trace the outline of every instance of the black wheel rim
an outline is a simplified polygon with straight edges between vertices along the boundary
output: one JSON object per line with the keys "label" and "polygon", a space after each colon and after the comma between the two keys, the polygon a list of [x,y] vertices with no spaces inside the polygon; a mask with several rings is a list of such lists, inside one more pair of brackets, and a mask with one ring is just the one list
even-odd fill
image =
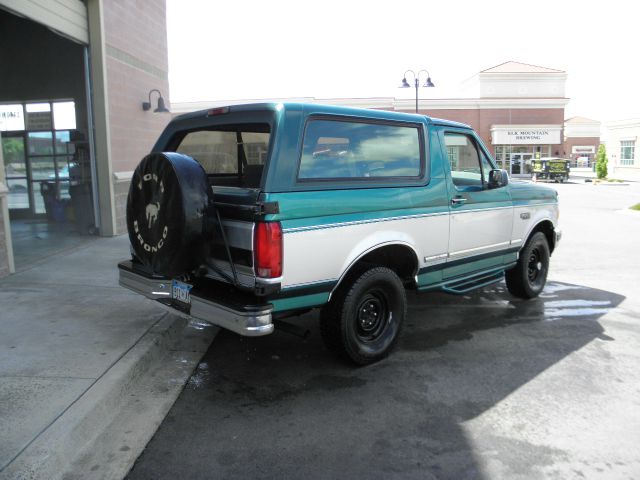
{"label": "black wheel rim", "polygon": [[541,253],[538,248],[533,248],[530,253],[529,258],[527,270],[528,279],[531,285],[535,285],[544,277],[544,273],[545,267]]}
{"label": "black wheel rim", "polygon": [[380,338],[389,322],[390,315],[390,311],[386,297],[382,291],[371,291],[364,295],[358,306],[356,320],[356,334],[359,340],[366,342],[371,342]]}

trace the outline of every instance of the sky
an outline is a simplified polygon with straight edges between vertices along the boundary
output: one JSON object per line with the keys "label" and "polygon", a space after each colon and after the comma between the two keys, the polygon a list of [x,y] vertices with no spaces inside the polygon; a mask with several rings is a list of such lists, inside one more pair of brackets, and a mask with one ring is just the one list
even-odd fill
{"label": "sky", "polygon": [[326,98],[354,98],[381,97],[414,98],[415,89],[398,89],[405,70],[427,69],[437,88],[420,90],[420,98],[456,98],[460,84],[480,71],[508,61],[515,61],[567,71],[566,96],[571,99],[565,110],[565,117],[580,116],[606,121],[640,117],[640,3],[633,0],[582,1],[546,0],[524,1],[485,0],[481,1],[347,0],[300,1],[250,0],[227,2],[200,0],[167,0],[167,18],[171,102],[305,97]]}

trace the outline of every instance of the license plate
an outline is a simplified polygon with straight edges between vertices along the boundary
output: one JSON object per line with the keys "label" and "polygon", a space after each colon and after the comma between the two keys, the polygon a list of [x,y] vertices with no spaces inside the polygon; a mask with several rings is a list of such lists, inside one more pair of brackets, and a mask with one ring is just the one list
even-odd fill
{"label": "license plate", "polygon": [[190,305],[191,302],[190,293],[191,290],[193,286],[173,279],[172,284],[171,295],[172,299],[185,304]]}

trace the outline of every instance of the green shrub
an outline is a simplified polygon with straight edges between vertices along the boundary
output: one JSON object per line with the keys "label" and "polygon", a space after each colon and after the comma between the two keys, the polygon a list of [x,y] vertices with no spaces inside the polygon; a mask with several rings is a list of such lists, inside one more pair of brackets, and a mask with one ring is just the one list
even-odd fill
{"label": "green shrub", "polygon": [[600,145],[597,153],[596,160],[596,173],[598,179],[605,179],[608,173],[607,168],[608,159],[607,158],[605,145]]}

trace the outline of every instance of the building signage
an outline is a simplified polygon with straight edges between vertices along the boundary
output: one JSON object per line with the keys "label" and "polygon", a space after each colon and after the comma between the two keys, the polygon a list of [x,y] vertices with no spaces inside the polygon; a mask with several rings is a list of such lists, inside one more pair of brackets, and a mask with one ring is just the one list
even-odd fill
{"label": "building signage", "polygon": [[594,154],[595,152],[595,146],[573,146],[572,149],[572,153],[575,154]]}
{"label": "building signage", "polygon": [[492,135],[492,143],[495,145],[540,145],[561,144],[561,126],[524,126],[520,127],[516,126],[494,126],[491,131]]}
{"label": "building signage", "polygon": [[20,131],[24,130],[23,108],[21,104],[15,105],[0,105],[0,131]]}

